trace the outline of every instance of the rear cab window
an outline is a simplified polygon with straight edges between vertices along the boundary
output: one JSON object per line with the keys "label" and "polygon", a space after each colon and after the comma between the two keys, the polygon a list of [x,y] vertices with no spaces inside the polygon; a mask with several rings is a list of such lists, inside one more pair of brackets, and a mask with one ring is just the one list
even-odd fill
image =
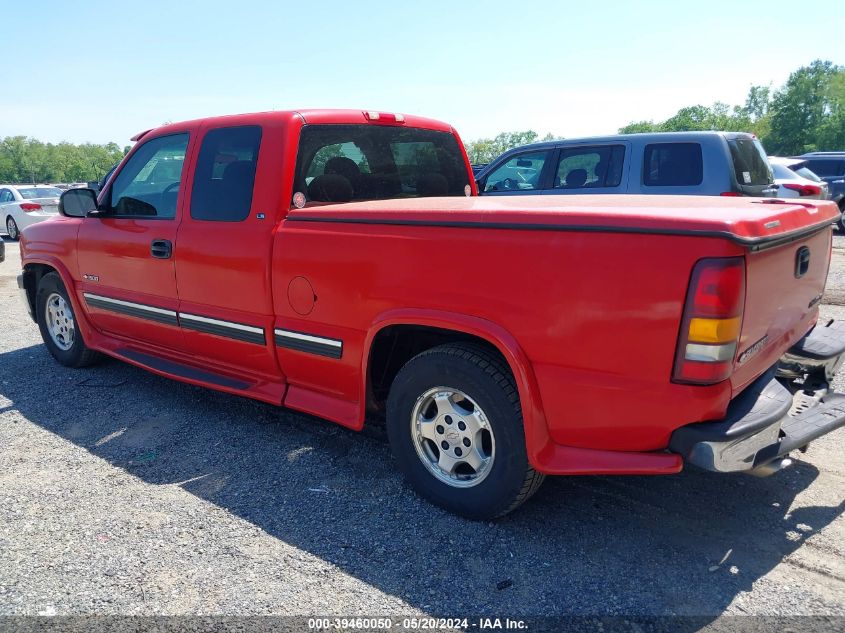
{"label": "rear cab window", "polygon": [[35,188],[18,188],[18,192],[24,200],[31,200],[43,198],[56,198],[61,196],[62,190],[52,187],[39,187]]}
{"label": "rear cab window", "polygon": [[304,195],[306,204],[436,196],[465,196],[469,182],[464,156],[455,136],[451,133],[417,128],[351,124],[312,124],[302,127],[295,174],[294,200]]}
{"label": "rear cab window", "polygon": [[771,185],[773,181],[773,174],[764,150],[760,142],[754,138],[744,138],[740,137],[727,140],[733,164],[736,181],[741,189],[748,187],[758,187]]}
{"label": "rear cab window", "polygon": [[701,184],[703,180],[703,162],[701,144],[693,142],[668,142],[648,144],[644,149],[643,174],[642,173],[643,185],[652,187],[677,186],[696,186]]}

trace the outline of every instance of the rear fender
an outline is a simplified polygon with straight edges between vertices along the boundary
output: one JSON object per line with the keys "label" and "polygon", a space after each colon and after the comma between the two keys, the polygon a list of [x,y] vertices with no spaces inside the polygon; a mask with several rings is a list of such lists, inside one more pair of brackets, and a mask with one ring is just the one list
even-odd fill
{"label": "rear fender", "polygon": [[[515,380],[521,402],[527,452],[531,465],[536,468],[540,465],[539,456],[551,443],[538,387],[530,361],[512,335],[502,327],[490,321],[464,314],[424,309],[395,309],[381,314],[372,324],[365,340],[361,376],[361,394],[367,394],[368,365],[373,342],[378,333],[385,328],[396,325],[416,325],[460,332],[483,339],[498,349],[508,363]],[[362,396],[359,414],[362,424],[365,414],[366,398]]]}

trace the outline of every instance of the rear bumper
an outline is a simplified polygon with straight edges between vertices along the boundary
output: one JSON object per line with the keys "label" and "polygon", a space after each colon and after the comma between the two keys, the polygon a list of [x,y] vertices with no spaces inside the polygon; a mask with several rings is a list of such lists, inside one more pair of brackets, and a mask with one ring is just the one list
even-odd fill
{"label": "rear bumper", "polygon": [[671,437],[669,450],[682,456],[685,462],[709,470],[720,472],[762,471],[768,465],[796,449],[804,448],[811,442],[845,424],[845,395],[832,392],[828,384],[845,358],[845,321],[833,321],[824,324],[820,323],[786,353],[777,365],[755,381],[730,403],[725,420],[692,424],[677,429]]}

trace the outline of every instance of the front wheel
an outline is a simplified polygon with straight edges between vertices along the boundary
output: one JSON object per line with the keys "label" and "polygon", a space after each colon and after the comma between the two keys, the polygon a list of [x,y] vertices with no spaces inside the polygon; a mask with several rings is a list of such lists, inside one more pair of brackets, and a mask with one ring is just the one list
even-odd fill
{"label": "front wheel", "polygon": [[13,217],[8,216],[6,220],[6,228],[8,236],[11,240],[16,241],[19,239],[20,233],[17,225]]}
{"label": "front wheel", "polygon": [[536,492],[545,477],[530,466],[527,456],[519,397],[508,367],[498,357],[481,347],[465,344],[447,344],[428,350],[411,359],[398,373],[390,390],[387,409],[387,430],[393,454],[401,470],[413,488],[426,499],[452,512],[474,519],[490,519],[506,514],[520,505]]}
{"label": "front wheel", "polygon": [[62,365],[76,368],[88,366],[96,362],[101,355],[87,347],[77,325],[71,302],[61,279],[57,273],[49,273],[42,277],[38,286],[36,298],[36,312],[38,325],[45,345],[53,357]]}

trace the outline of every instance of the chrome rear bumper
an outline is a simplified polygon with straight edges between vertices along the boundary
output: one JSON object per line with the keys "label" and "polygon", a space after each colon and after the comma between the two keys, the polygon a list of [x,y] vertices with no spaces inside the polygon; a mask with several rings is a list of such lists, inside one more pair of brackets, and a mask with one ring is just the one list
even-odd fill
{"label": "chrome rear bumper", "polygon": [[708,470],[720,472],[752,472],[768,474],[779,469],[778,462],[791,451],[804,448],[811,442],[845,424],[845,395],[832,392],[828,384],[845,358],[845,321],[832,321],[818,325],[787,352],[778,364],[758,379],[731,402],[726,417],[720,421],[691,424],[677,429],[671,437],[669,449],[682,455],[686,462]]}

